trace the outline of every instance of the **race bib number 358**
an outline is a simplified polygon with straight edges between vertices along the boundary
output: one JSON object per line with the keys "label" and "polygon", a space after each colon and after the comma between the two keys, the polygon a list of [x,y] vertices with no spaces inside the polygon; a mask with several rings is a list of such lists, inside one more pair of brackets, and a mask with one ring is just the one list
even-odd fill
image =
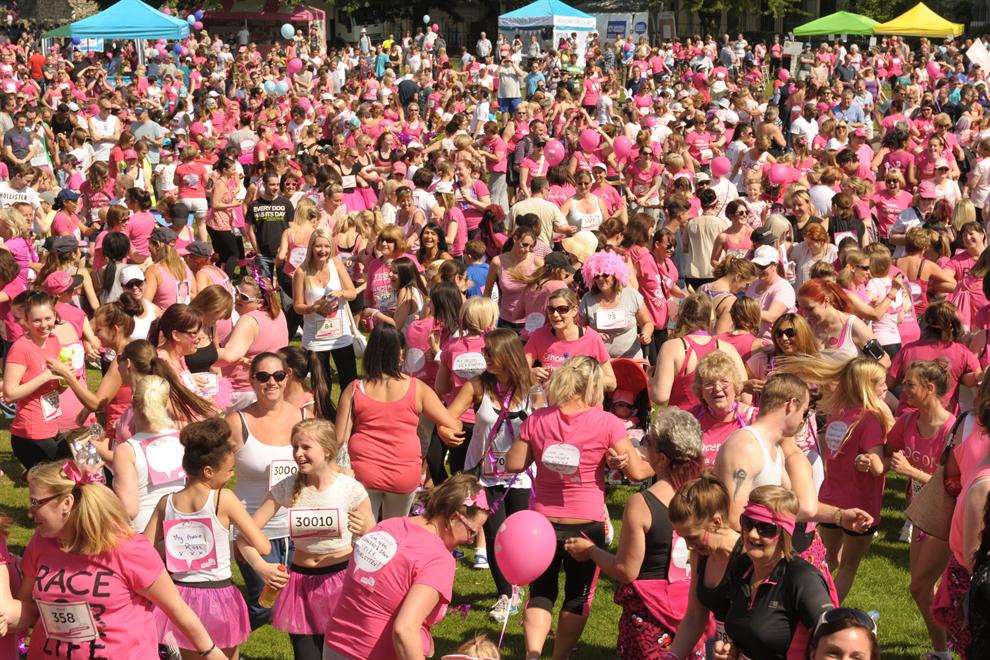
{"label": "race bib number 358", "polygon": [[98,633],[89,603],[49,603],[38,600],[37,604],[47,636],[52,639],[67,642],[85,642],[97,639]]}

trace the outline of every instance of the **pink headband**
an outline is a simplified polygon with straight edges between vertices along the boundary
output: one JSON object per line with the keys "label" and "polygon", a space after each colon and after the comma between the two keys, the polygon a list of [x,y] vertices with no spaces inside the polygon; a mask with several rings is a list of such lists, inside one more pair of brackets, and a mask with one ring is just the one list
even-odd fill
{"label": "pink headband", "polygon": [[741,513],[754,521],[775,524],[793,536],[796,522],[796,517],[790,513],[774,511],[765,505],[749,502]]}
{"label": "pink headband", "polygon": [[67,479],[71,480],[77,485],[83,485],[97,483],[104,483],[105,479],[101,471],[84,471],[72,460],[67,460],[63,469],[63,473]]}
{"label": "pink headband", "polygon": [[472,496],[468,496],[463,503],[465,507],[475,507],[484,510],[489,510],[489,505],[485,489],[483,488]]}

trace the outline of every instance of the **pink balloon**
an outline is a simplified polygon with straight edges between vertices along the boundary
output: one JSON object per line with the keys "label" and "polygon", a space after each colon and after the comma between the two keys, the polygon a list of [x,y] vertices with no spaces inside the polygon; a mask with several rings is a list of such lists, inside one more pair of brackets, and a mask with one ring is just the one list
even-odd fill
{"label": "pink balloon", "polygon": [[198,31],[203,29],[203,23],[200,21],[196,21],[193,25],[194,29]]}
{"label": "pink balloon", "polygon": [[790,72],[786,69],[782,68],[778,70],[777,77],[779,81],[783,82],[787,82],[790,77]]}
{"label": "pink balloon", "polygon": [[653,128],[656,124],[656,117],[652,115],[648,115],[642,118],[642,125],[647,128]]}
{"label": "pink balloon", "polygon": [[303,66],[302,61],[298,58],[291,58],[286,65],[286,69],[289,74],[294,74],[302,70]]}
{"label": "pink balloon", "polygon": [[617,158],[627,158],[631,155],[633,148],[633,142],[624,136],[618,136],[613,142],[613,149]]}
{"label": "pink balloon", "polygon": [[173,13],[172,12],[171,8],[166,6],[161,9],[162,13],[167,14],[165,15],[170,15]]}
{"label": "pink balloon", "polygon": [[298,100],[296,104],[301,107],[308,112],[312,109],[312,105],[309,99],[305,97],[303,97]]}
{"label": "pink balloon", "polygon": [[585,129],[580,133],[579,143],[582,149],[589,152],[596,150],[600,143],[600,135],[595,131],[591,129]]}
{"label": "pink balloon", "polygon": [[781,185],[790,180],[791,169],[787,165],[781,164],[773,164],[770,168],[768,175],[768,178],[771,184],[776,185]]}
{"label": "pink balloon", "polygon": [[731,162],[726,156],[720,156],[712,160],[710,168],[713,176],[718,177],[722,177],[728,174],[731,170]]}
{"label": "pink balloon", "polygon": [[541,514],[531,510],[521,510],[507,517],[496,534],[494,549],[498,566],[509,583],[518,587],[531,583],[545,571],[553,559],[556,548],[556,535],[550,522]]}
{"label": "pink balloon", "polygon": [[564,160],[565,154],[565,148],[557,139],[550,139],[544,147],[544,154],[547,161],[551,166],[555,166],[559,164]]}
{"label": "pink balloon", "polygon": [[431,30],[435,33],[439,31],[439,27],[438,24],[434,23],[431,27]]}
{"label": "pink balloon", "polygon": [[188,55],[189,54],[189,50],[186,46],[182,46],[181,51],[181,55],[184,56]]}
{"label": "pink balloon", "polygon": [[941,67],[937,63],[933,61],[929,61],[926,65],[926,70],[928,74],[931,79],[937,79],[941,77],[942,73]]}

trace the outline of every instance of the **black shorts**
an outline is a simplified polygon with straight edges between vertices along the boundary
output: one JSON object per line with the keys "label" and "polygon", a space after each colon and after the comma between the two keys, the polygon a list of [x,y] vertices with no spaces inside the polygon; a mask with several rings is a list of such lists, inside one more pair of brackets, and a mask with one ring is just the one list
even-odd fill
{"label": "black shorts", "polygon": [[855,532],[835,524],[829,523],[818,523],[818,527],[823,527],[829,529],[840,529],[845,535],[853,537],[864,537],[873,535],[879,530],[879,523],[876,524],[870,527],[864,532]]}
{"label": "black shorts", "polygon": [[559,574],[562,568],[565,576],[564,598],[561,611],[586,616],[590,611],[590,606],[593,601],[599,574],[598,566],[591,560],[579,562],[572,558],[564,549],[564,543],[568,538],[585,536],[601,549],[606,547],[604,523],[600,522],[579,524],[552,523],[556,536],[557,543],[554,557],[546,571],[530,584],[530,596],[527,607],[552,611],[559,592]]}

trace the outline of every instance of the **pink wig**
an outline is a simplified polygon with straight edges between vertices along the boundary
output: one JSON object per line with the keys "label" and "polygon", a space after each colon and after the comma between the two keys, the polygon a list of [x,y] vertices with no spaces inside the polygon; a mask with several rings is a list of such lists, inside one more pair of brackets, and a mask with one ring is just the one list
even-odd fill
{"label": "pink wig", "polygon": [[606,274],[614,276],[617,282],[623,286],[627,285],[629,281],[629,269],[621,256],[609,251],[601,251],[593,254],[587,259],[582,269],[582,274],[586,285],[590,287],[595,276],[601,274]]}

